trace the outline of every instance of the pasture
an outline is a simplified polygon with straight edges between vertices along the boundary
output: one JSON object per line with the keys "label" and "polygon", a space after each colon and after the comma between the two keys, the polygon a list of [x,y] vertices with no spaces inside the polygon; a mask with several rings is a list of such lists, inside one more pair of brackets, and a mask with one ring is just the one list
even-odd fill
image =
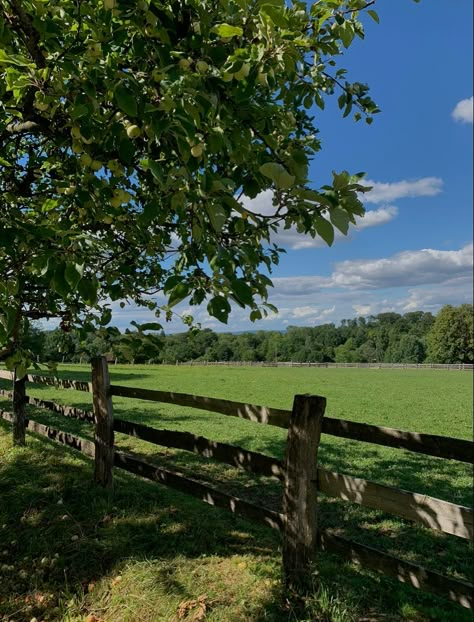
{"label": "pasture", "polygon": [[[298,605],[282,602],[277,535],[160,486],[119,473],[113,497],[91,485],[89,462],[65,449],[29,435],[27,449],[11,449],[8,426],[0,422],[0,525],[0,547],[5,581],[0,582],[0,614],[11,620],[49,619],[80,621],[91,613],[106,620],[172,621],[177,620],[241,621],[328,620],[470,620],[470,613],[428,594],[423,594],[326,554],[319,555],[320,591]],[[111,366],[112,382],[122,385],[197,394],[290,409],[294,393],[320,394],[328,398],[327,416],[465,439],[472,439],[472,374],[468,372],[428,370],[319,369]],[[319,456],[321,467],[472,506],[472,469],[465,464],[323,435]],[[352,504],[321,498],[321,521],[352,539],[454,577],[472,581],[472,566],[466,542],[373,510]],[[281,458],[285,448],[286,430],[173,405],[113,398],[117,417],[159,428],[183,430]],[[115,442],[122,449],[139,453],[161,465],[167,465],[244,498],[275,508],[281,503],[278,484],[177,450],[160,448],[118,433]],[[89,394],[29,384],[27,394],[90,410]],[[90,425],[31,408],[36,420],[91,438]],[[63,365],[60,376],[88,380],[87,366]],[[2,399],[0,407],[8,409],[8,402]],[[34,594],[42,595],[41,603],[36,602]]]}

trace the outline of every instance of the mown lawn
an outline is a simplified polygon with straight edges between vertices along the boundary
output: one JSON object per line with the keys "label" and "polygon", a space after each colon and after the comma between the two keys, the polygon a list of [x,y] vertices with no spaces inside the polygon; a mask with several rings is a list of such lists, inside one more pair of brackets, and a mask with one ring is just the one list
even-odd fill
{"label": "mown lawn", "polygon": [[[30,435],[28,449],[11,449],[8,424],[0,424],[0,448],[0,534],[0,613],[7,620],[82,620],[91,613],[108,621],[167,621],[200,619],[213,621],[360,620],[370,615],[376,620],[471,620],[471,615],[459,607],[362,570],[335,557],[321,554],[318,568],[322,589],[297,608],[281,595],[279,536],[153,483],[117,471],[115,492],[111,497],[91,484],[91,464],[85,459]],[[327,415],[410,430],[472,439],[472,376],[469,372],[417,370],[307,369],[117,366],[110,369],[115,384],[179,391],[290,409],[294,393],[315,393],[328,397]],[[320,451],[320,463],[327,468],[472,506],[472,469],[460,463],[325,436]],[[466,541],[425,529],[386,514],[346,503],[321,499],[321,522],[347,536],[451,576],[472,580],[471,555]],[[116,416],[150,425],[188,431],[282,458],[286,431],[233,418],[170,405],[114,398]],[[280,501],[280,485],[182,452],[158,447],[118,434],[117,445],[254,501],[278,508]],[[30,385],[28,394],[90,409],[89,394]],[[91,437],[91,426],[33,409],[35,419]],[[87,380],[87,367],[63,366],[61,376]]]}

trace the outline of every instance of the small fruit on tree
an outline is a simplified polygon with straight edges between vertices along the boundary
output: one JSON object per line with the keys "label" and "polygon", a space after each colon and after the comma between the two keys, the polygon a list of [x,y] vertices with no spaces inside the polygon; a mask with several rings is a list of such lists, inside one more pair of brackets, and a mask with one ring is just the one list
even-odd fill
{"label": "small fruit on tree", "polygon": [[202,143],[198,143],[191,148],[191,153],[193,157],[198,158],[202,155],[204,148],[204,144]]}
{"label": "small fruit on tree", "polygon": [[129,125],[126,130],[128,137],[132,139],[138,138],[141,134],[141,129],[136,125]]}

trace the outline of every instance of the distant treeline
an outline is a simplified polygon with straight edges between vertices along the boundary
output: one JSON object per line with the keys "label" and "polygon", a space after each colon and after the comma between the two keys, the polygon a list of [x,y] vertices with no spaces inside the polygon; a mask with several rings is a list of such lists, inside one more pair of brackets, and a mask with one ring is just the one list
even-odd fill
{"label": "distant treeline", "polygon": [[102,329],[81,340],[77,332],[30,330],[26,344],[41,361],[87,362],[93,356],[106,354],[115,362],[156,363],[171,363],[189,361],[270,361],[327,362],[448,363],[473,363],[472,305],[451,306],[447,305],[435,316],[428,312],[418,311],[402,315],[390,312],[367,317],[343,320],[338,326],[332,323],[311,327],[290,326],[284,332],[272,331],[260,331],[244,333],[216,333],[209,329],[203,329],[195,334],[185,333],[167,335],[160,333],[145,334],[138,331],[120,333],[119,329]]}

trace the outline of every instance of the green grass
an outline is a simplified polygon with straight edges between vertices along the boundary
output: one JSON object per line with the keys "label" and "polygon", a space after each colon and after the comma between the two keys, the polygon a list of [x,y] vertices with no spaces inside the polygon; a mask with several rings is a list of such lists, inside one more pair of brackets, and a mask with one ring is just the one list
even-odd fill
{"label": "green grass", "polygon": [[[113,498],[91,484],[91,464],[80,456],[30,435],[27,449],[11,449],[8,425],[0,424],[0,523],[7,526],[0,530],[0,563],[13,568],[0,571],[0,616],[14,620],[81,620],[90,612],[106,620],[175,621],[180,607],[186,622],[206,606],[205,621],[305,621],[314,620],[353,621],[371,615],[374,620],[469,620],[471,615],[456,606],[343,562],[337,557],[320,554],[318,568],[321,586],[318,592],[297,607],[281,594],[279,536],[163,487],[117,471]],[[322,394],[328,398],[327,415],[413,431],[471,438],[471,373],[422,370],[307,369],[119,366],[110,368],[113,383],[212,396],[290,409],[294,393]],[[326,468],[472,506],[472,469],[460,463],[324,436],[318,460]],[[465,541],[425,529],[386,514],[347,503],[321,499],[321,524],[336,528],[343,535],[452,576],[472,580],[469,548]],[[170,405],[114,398],[116,416],[158,427],[184,430],[282,458],[286,431],[215,414]],[[280,485],[183,452],[158,447],[118,434],[116,444],[254,501],[279,508]],[[90,409],[89,394],[29,385],[28,394]],[[91,426],[31,408],[36,419],[91,437]],[[87,367],[63,366],[61,376],[88,379]],[[54,595],[38,603],[34,595]]]}

